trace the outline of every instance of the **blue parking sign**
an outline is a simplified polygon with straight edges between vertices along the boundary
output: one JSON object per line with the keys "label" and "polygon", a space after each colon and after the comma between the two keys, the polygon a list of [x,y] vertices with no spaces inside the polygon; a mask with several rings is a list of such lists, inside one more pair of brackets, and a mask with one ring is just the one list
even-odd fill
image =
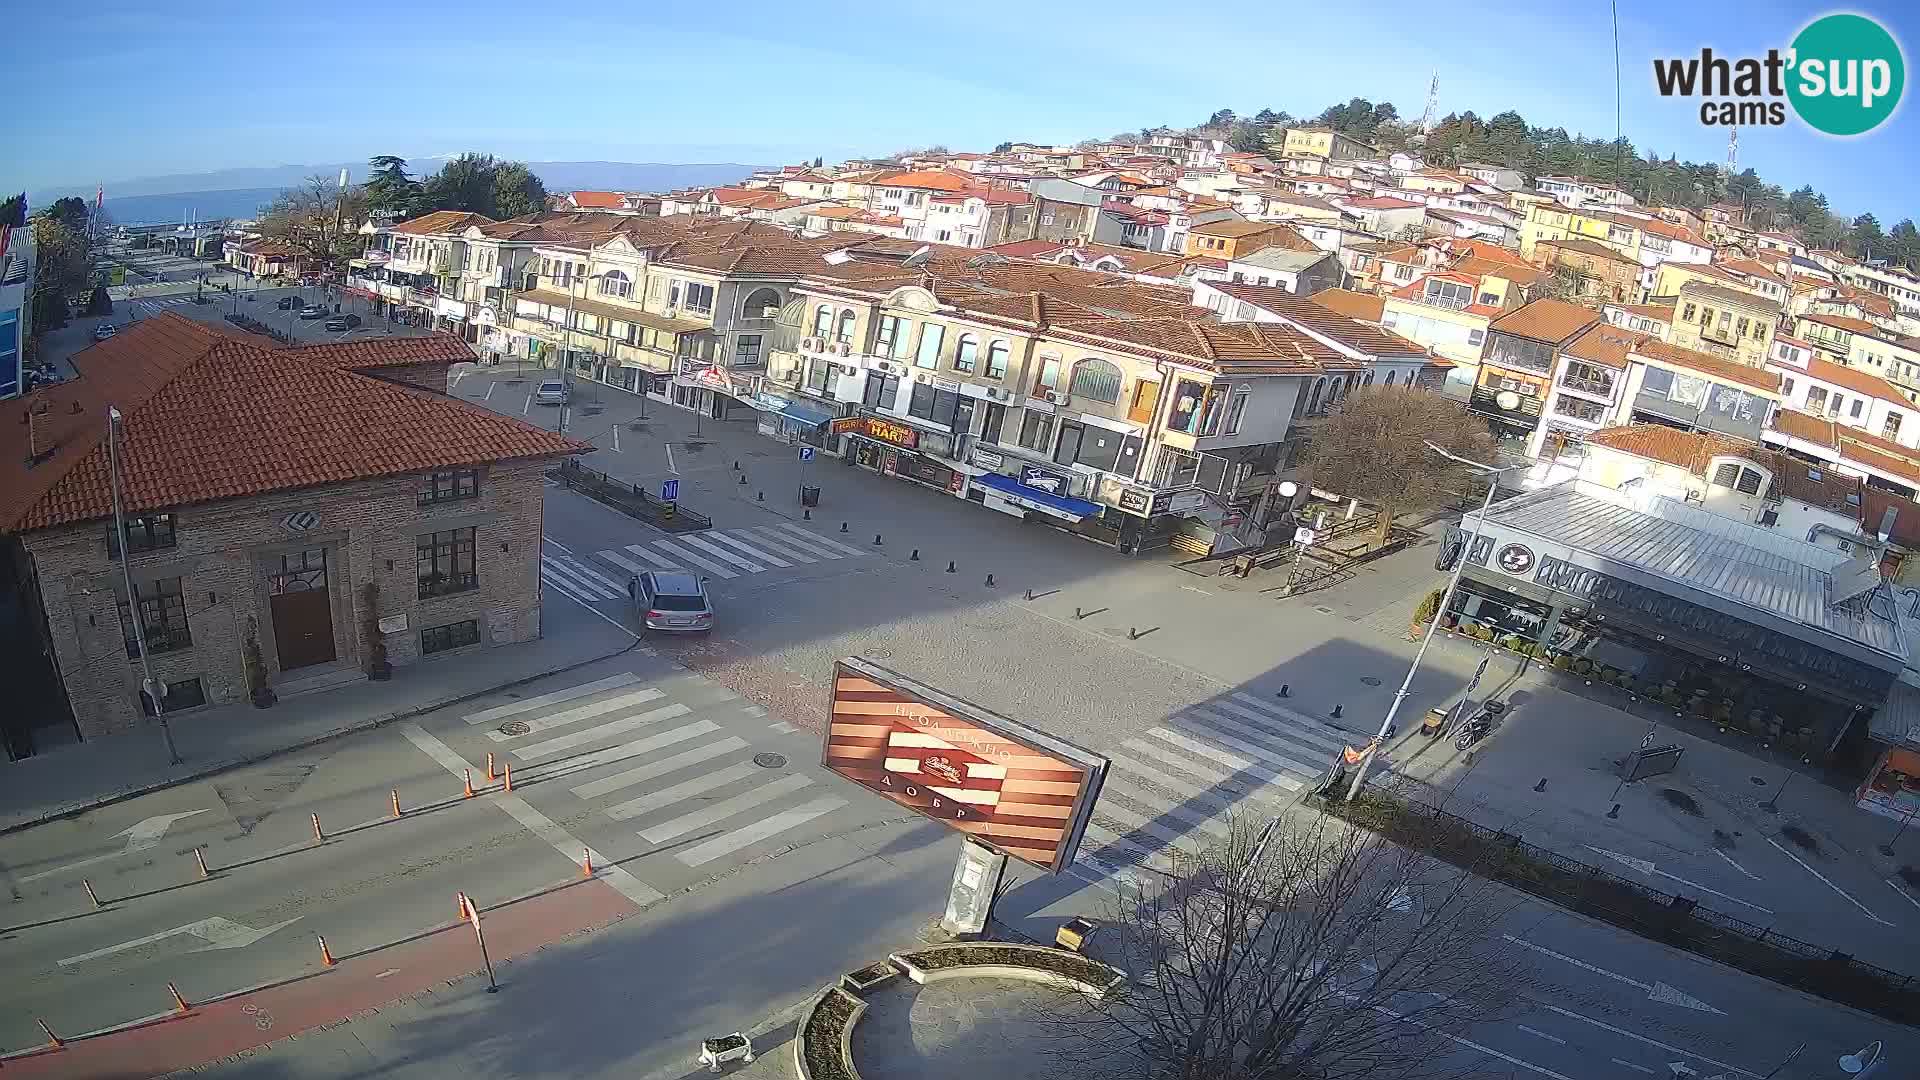
{"label": "blue parking sign", "polygon": [[661,485],[661,499],[670,502],[677,500],[679,485],[679,478],[670,478],[663,481]]}
{"label": "blue parking sign", "polygon": [[813,459],[815,452],[814,448],[802,446],[799,450],[799,460],[802,462],[809,462]]}

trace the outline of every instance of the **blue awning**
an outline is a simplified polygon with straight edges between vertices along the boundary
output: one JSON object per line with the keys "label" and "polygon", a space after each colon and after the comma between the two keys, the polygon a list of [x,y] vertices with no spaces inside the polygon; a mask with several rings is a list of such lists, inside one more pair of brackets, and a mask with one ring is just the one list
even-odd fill
{"label": "blue awning", "polygon": [[790,402],[778,412],[781,416],[809,426],[818,426],[826,423],[833,418],[833,413],[825,409],[813,407],[797,401]]}
{"label": "blue awning", "polygon": [[1074,498],[1050,494],[1020,483],[1016,479],[998,474],[984,474],[971,478],[974,484],[993,489],[1009,502],[1075,521],[1099,514],[1103,508],[1101,504]]}

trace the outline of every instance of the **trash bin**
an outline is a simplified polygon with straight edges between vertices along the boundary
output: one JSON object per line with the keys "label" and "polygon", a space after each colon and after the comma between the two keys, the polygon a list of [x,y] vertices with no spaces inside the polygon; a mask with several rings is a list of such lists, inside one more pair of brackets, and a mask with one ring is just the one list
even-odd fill
{"label": "trash bin", "polygon": [[818,507],[821,489],[817,486],[807,486],[803,485],[800,489],[800,501],[803,507]]}

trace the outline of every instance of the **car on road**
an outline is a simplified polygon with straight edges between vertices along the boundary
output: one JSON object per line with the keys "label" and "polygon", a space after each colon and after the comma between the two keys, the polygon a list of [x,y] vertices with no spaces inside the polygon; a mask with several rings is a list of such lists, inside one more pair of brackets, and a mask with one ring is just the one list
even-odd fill
{"label": "car on road", "polygon": [[325,330],[338,332],[358,327],[361,323],[360,317],[352,314],[345,314],[332,317],[325,324]]}
{"label": "car on road", "polygon": [[321,319],[327,316],[328,312],[324,306],[318,305],[310,305],[300,310],[299,315],[300,319],[305,320]]}
{"label": "car on road", "polygon": [[289,295],[280,298],[276,303],[276,308],[283,310],[289,310],[300,306],[300,297]]}
{"label": "car on road", "polygon": [[535,402],[544,405],[562,405],[568,403],[570,396],[570,388],[564,380],[547,380],[540,383],[534,395]]}
{"label": "car on road", "polygon": [[650,630],[673,631],[710,631],[713,627],[714,613],[703,579],[689,573],[673,571],[649,571],[635,576],[630,583],[630,589],[641,608],[643,625]]}
{"label": "car on road", "polygon": [[108,340],[117,333],[117,327],[111,323],[103,323],[95,327],[92,337],[95,342],[102,342]]}

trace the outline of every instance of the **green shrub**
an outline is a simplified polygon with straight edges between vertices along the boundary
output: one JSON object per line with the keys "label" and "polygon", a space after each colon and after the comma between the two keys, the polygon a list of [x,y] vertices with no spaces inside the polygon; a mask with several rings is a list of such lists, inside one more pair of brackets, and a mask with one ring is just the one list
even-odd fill
{"label": "green shrub", "polygon": [[1444,592],[1442,589],[1435,589],[1426,595],[1417,606],[1413,615],[1413,622],[1424,624],[1431,621],[1439,611],[1440,602]]}
{"label": "green shrub", "polygon": [[1570,670],[1572,666],[1572,662],[1568,655],[1564,653],[1555,653],[1552,659],[1552,665],[1556,671],[1566,671]]}
{"label": "green shrub", "polygon": [[1572,669],[1575,673],[1584,677],[1592,674],[1594,670],[1594,665],[1591,660],[1583,657],[1575,660],[1572,665]]}

